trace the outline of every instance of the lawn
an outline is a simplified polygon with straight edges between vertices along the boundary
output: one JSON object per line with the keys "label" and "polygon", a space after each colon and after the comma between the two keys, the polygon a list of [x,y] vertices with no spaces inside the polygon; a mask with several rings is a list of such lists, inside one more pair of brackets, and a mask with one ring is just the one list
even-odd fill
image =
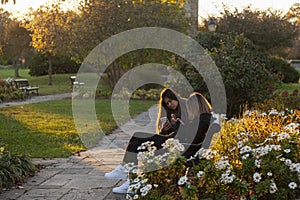
{"label": "lawn", "polygon": [[[70,79],[70,75],[71,76],[75,74],[54,74],[52,77],[52,85],[48,85],[48,77],[47,75],[43,76],[37,76],[39,77],[29,75],[29,69],[21,69],[19,70],[20,78],[24,78],[29,80],[30,84],[33,86],[38,86],[39,88],[39,94],[42,95],[46,95],[63,93],[67,93],[72,92],[72,88]],[[0,79],[5,79],[9,77],[12,78],[14,77],[14,73],[13,69],[9,68],[7,69],[0,69]]]}
{"label": "lawn", "polygon": [[[8,107],[0,109],[0,131],[1,142],[6,145],[7,150],[21,154],[27,154],[31,157],[66,157],[85,149],[77,133],[73,119],[72,110],[72,100],[59,100],[57,101],[51,101],[12,107]],[[110,100],[96,100],[95,104],[97,117],[101,127],[105,134],[109,133],[117,127],[111,113],[110,104]],[[146,110],[157,102],[151,101],[130,101],[130,115],[134,116]]]}
{"label": "lawn", "polygon": [[[70,76],[73,76],[77,74],[54,74],[52,77],[52,85],[48,85],[48,75],[40,76],[30,76],[29,73],[29,69],[20,69],[19,71],[20,77],[18,78],[24,78],[29,80],[29,81],[32,86],[38,86],[39,88],[39,93],[40,95],[44,95],[59,94],[72,92],[73,88],[71,84]],[[0,69],[0,79],[14,78],[14,71],[11,67],[6,69]],[[110,89],[105,86],[106,85],[101,83],[101,79],[98,85],[98,90],[105,94],[105,93]],[[90,73],[89,76],[91,75]]]}
{"label": "lawn", "polygon": [[[298,91],[300,87],[300,81],[299,79],[298,83],[282,83],[279,89],[276,90],[275,93],[280,93],[284,91],[288,91],[290,94],[294,92],[293,91],[297,89]],[[300,70],[297,70],[299,74],[300,76]]]}
{"label": "lawn", "polygon": [[300,86],[300,82],[296,83],[283,83],[280,88],[276,90],[276,93],[280,93],[284,91],[289,91],[287,92],[291,93],[295,90],[298,89],[299,91]]}

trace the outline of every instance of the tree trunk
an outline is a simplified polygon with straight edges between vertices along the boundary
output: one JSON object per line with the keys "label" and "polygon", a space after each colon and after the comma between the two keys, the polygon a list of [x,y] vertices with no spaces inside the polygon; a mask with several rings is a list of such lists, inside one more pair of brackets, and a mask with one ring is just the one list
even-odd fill
{"label": "tree trunk", "polygon": [[19,59],[13,59],[12,62],[14,70],[14,77],[16,78],[20,77],[19,74],[19,69],[17,61]]}
{"label": "tree trunk", "polygon": [[52,85],[52,56],[49,56],[48,59],[49,64],[48,73],[48,85]]}

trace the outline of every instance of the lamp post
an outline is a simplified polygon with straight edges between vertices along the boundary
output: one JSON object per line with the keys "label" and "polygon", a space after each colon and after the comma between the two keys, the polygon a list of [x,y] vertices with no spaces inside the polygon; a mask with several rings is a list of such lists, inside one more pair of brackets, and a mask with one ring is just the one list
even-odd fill
{"label": "lamp post", "polygon": [[217,25],[215,21],[211,18],[210,19],[207,24],[208,31],[211,32],[215,32],[217,27]]}

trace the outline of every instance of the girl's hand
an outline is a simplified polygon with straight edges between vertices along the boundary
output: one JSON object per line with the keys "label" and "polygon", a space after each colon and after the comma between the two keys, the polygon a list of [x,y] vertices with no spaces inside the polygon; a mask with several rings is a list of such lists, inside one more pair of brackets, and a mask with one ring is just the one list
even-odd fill
{"label": "girl's hand", "polygon": [[164,132],[168,131],[172,126],[170,122],[168,121],[163,125],[162,130]]}

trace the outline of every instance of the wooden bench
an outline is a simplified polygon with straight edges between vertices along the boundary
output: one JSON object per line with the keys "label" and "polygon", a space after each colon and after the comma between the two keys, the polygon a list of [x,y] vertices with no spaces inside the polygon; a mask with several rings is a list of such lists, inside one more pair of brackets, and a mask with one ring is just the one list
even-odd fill
{"label": "wooden bench", "polygon": [[17,88],[24,91],[25,93],[26,91],[26,95],[29,95],[30,92],[35,91],[36,91],[37,96],[38,94],[39,87],[35,86],[31,86],[28,80],[26,79],[17,79],[13,81],[15,82],[14,83],[16,87]]}

